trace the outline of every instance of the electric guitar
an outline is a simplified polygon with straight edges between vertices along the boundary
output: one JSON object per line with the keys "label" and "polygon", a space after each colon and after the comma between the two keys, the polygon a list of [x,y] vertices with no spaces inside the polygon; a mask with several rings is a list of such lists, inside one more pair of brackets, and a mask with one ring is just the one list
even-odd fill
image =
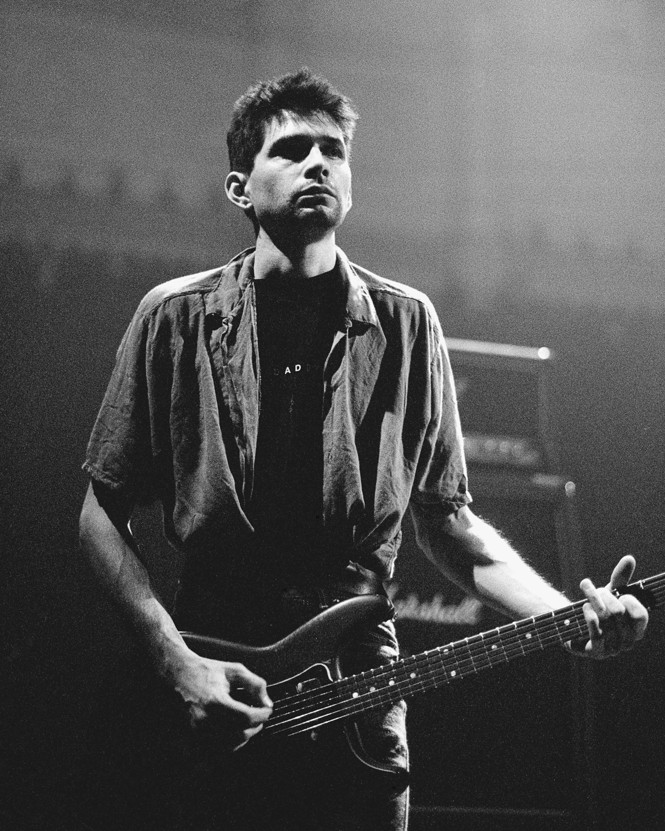
{"label": "electric guitar", "polygon": [[[341,677],[337,657],[344,643],[356,627],[372,625],[392,617],[393,611],[389,598],[379,595],[366,595],[345,600],[329,608],[283,639],[269,646],[252,647],[183,631],[186,643],[200,655],[220,660],[240,662],[267,681],[274,708],[260,735],[285,737],[310,732],[330,723],[349,720],[368,710],[460,681],[464,677],[504,664],[514,659],[585,636],[587,629],[583,613],[584,600],[550,612],[517,621],[347,677]],[[650,610],[665,605],[665,577],[663,573],[618,589],[616,595],[633,594]]]}

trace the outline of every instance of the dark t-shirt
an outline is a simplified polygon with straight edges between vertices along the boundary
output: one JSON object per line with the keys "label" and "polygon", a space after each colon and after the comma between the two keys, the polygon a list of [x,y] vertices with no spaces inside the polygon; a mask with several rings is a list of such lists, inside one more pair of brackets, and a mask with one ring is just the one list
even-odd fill
{"label": "dark t-shirt", "polygon": [[282,570],[297,572],[306,564],[314,565],[321,542],[323,463],[322,428],[323,369],[341,316],[341,286],[337,270],[308,279],[271,279],[255,281],[260,365],[260,414],[254,490],[248,513],[256,531],[256,545]]}

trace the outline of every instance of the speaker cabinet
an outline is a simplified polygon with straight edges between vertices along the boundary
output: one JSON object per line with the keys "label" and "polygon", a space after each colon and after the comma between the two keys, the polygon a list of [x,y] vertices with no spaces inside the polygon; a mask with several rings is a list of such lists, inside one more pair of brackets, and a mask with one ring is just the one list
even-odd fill
{"label": "speaker cabinet", "polygon": [[[579,663],[557,646],[511,662],[410,701],[409,722],[412,769],[412,829],[475,829],[585,829],[587,781],[584,752],[587,717],[586,684],[580,674]],[[481,469],[469,472],[474,511],[502,531],[524,557],[553,584],[579,597],[579,591],[572,588],[583,577],[574,511],[574,486],[561,476]],[[403,655],[423,651],[501,624],[507,621],[445,581],[417,548],[412,527],[407,524],[391,590],[397,611],[397,624]]]}

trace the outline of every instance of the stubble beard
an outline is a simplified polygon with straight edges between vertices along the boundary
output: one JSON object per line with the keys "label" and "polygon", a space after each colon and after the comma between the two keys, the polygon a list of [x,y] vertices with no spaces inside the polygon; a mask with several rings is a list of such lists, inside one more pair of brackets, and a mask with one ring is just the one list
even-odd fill
{"label": "stubble beard", "polygon": [[269,219],[263,227],[273,240],[281,240],[303,244],[317,242],[334,233],[344,221],[345,213],[337,201],[334,208],[326,209],[323,205],[316,208],[299,208]]}

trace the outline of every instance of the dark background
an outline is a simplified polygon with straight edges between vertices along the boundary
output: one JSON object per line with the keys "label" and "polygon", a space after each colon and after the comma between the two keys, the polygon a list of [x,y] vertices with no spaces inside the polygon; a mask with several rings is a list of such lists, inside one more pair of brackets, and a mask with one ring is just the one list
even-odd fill
{"label": "dark background", "polygon": [[[126,650],[127,634],[115,624],[79,562],[75,526],[86,483],[79,466],[122,332],[143,292],[163,280],[224,262],[252,238],[219,193],[226,167],[223,138],[230,104],[252,80],[307,63],[352,94],[362,115],[354,151],[355,205],[339,240],[354,261],[429,292],[448,336],[552,348],[555,352],[548,409],[561,469],[574,483],[585,572],[603,582],[620,554],[635,553],[640,577],[663,570],[665,303],[663,228],[663,13],[660,3],[554,2],[545,11],[526,2],[444,2],[339,4],[336,14],[318,4],[241,2],[173,4],[3,3],[3,109],[0,264],[3,563],[0,622],[3,753],[0,775],[10,826],[50,827],[54,795],[63,793],[77,770],[102,672]],[[594,720],[590,739],[599,828],[652,828],[663,820],[662,617],[655,613],[648,639],[631,654],[590,668]],[[447,804],[446,770],[432,770],[426,797]]]}

